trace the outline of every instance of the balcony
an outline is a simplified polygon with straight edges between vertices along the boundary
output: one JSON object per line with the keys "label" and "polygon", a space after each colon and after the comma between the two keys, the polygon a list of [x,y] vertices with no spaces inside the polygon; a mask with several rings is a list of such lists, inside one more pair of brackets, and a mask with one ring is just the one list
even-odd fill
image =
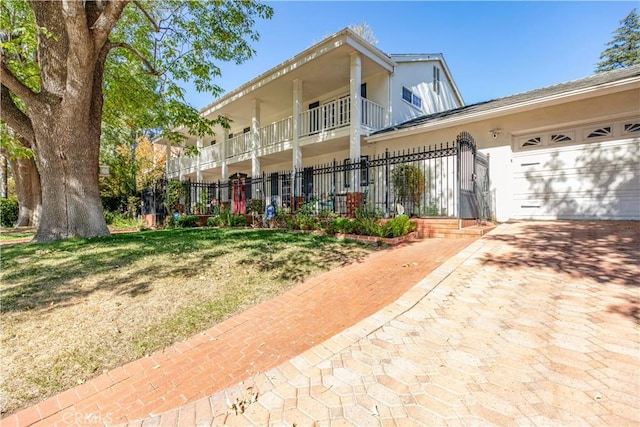
{"label": "balcony", "polygon": [[[302,112],[299,117],[299,137],[302,138],[337,129],[347,127],[351,124],[351,99],[348,95],[333,101]],[[284,143],[293,140],[293,117],[290,116],[262,127],[259,130],[260,141],[259,146],[260,151],[273,153],[285,150]],[[361,125],[368,131],[380,129],[385,126],[385,112],[383,107],[369,99],[361,98]],[[251,131],[233,136],[226,141],[226,162],[233,162],[248,157],[252,150]],[[199,155],[200,169],[208,169],[221,165],[223,158],[222,147],[218,144],[202,148]],[[196,172],[199,159],[184,157],[170,161],[169,170],[171,176],[177,175],[181,170],[183,174]]]}

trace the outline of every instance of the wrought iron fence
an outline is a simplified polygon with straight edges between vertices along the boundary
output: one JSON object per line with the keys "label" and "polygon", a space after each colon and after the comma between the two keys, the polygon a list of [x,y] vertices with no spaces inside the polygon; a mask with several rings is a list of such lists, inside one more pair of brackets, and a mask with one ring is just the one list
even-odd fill
{"label": "wrought iron fence", "polygon": [[166,201],[167,181],[159,181],[154,188],[143,191],[143,214],[156,214],[156,221],[162,221],[167,213],[208,214],[223,206],[235,213],[247,213],[251,210],[263,211],[268,204],[295,210],[305,204],[315,212],[327,211],[344,216],[354,216],[356,209],[363,209],[386,217],[402,213],[412,216],[490,219],[489,182],[489,159],[477,151],[472,136],[464,132],[453,142],[396,152],[387,152],[375,157],[363,156],[358,160],[351,159],[335,160],[331,163],[307,167],[301,170],[264,173],[256,178],[236,173],[228,181],[204,182],[183,181],[183,191],[178,202],[169,207]]}

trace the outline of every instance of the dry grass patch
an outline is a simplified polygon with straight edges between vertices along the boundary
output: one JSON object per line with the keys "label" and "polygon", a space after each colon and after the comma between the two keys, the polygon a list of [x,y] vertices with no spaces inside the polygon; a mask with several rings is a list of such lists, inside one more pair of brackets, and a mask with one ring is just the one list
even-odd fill
{"label": "dry grass patch", "polygon": [[210,229],[192,229],[133,233],[95,239],[68,241],[50,244],[16,244],[2,247],[0,282],[2,380],[0,384],[0,403],[3,416],[34,402],[81,383],[105,371],[188,337],[248,307],[285,291],[304,279],[323,271],[358,260],[374,249],[357,243],[308,234],[268,230]]}

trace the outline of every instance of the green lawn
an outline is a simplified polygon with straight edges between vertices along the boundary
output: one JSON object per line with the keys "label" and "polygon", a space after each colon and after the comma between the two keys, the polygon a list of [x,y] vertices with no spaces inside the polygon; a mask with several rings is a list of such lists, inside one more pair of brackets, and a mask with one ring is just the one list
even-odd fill
{"label": "green lawn", "polygon": [[2,377],[0,402],[3,416],[34,402],[83,382],[105,371],[183,339],[257,303],[281,293],[310,276],[361,259],[376,248],[358,243],[305,233],[293,233],[275,230],[235,229],[184,229],[117,234],[110,237],[66,241],[48,244],[14,244],[1,246],[0,299]]}

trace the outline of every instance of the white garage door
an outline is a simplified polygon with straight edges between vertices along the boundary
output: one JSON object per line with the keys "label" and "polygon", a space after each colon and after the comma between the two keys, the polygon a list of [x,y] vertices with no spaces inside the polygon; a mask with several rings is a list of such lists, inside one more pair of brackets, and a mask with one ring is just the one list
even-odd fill
{"label": "white garage door", "polygon": [[514,200],[514,219],[640,219],[640,135],[632,126],[636,121],[626,121],[604,126],[599,126],[560,132],[551,132],[517,139],[517,151],[513,158]]}

